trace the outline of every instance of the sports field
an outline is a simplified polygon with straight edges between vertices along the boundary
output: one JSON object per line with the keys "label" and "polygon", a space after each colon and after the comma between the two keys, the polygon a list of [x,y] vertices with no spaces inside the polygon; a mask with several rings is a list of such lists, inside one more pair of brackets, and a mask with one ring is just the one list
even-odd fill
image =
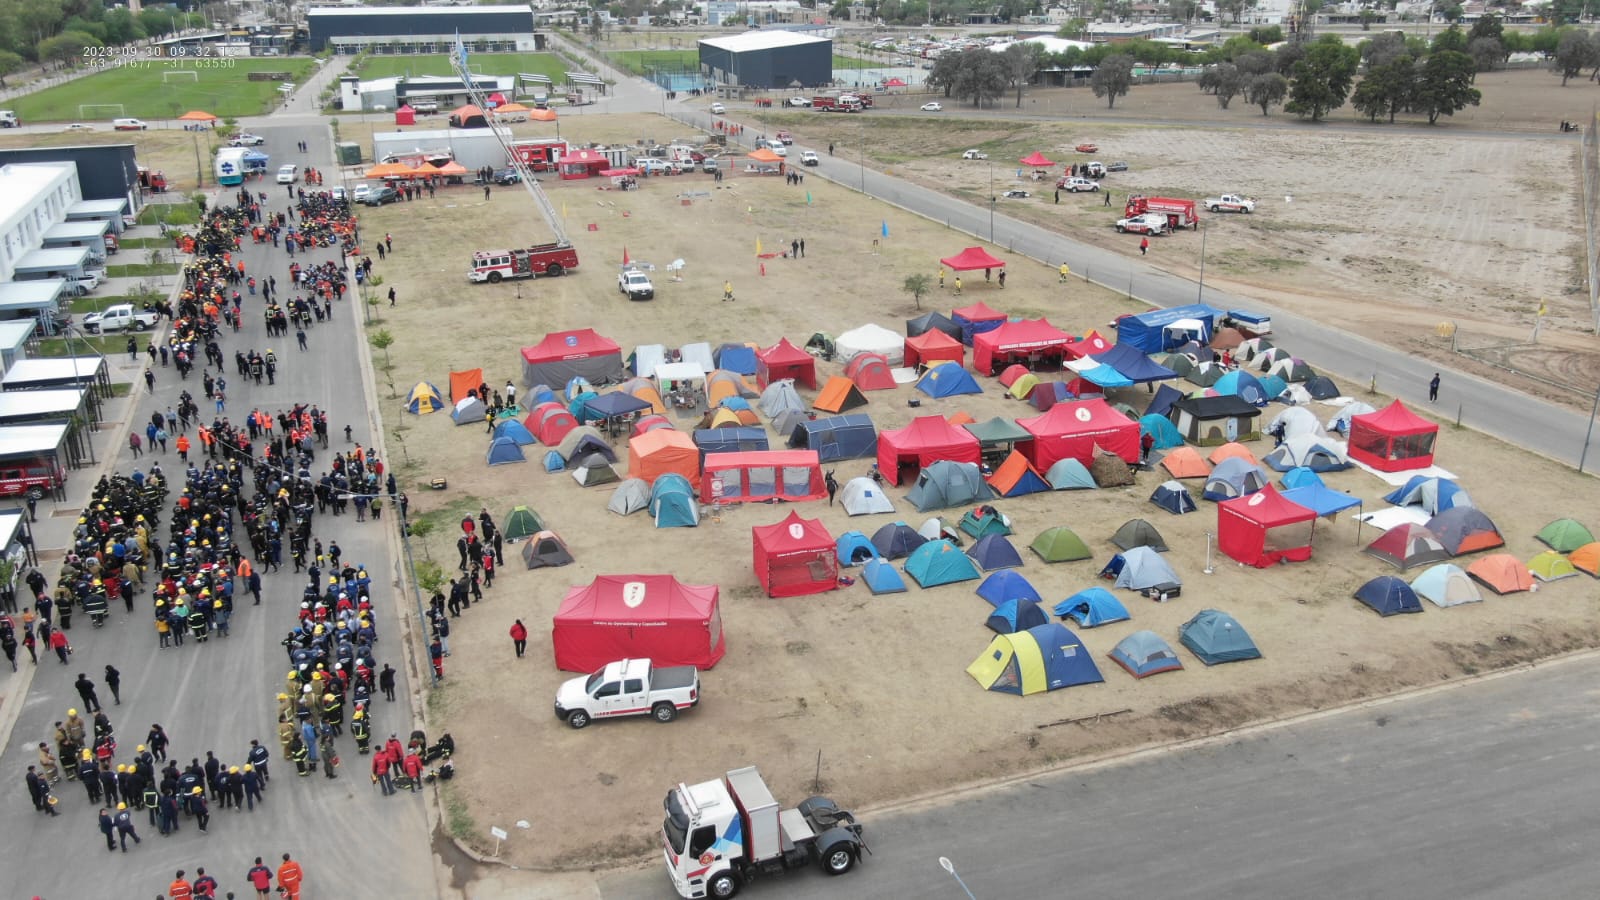
{"label": "sports field", "polygon": [[[479,75],[509,76],[523,73],[547,75],[558,83],[565,82],[564,74],[570,67],[560,57],[550,53],[483,53],[469,55],[469,67]],[[455,72],[447,54],[421,54],[412,55],[368,57],[354,73],[367,80],[405,75],[412,76],[453,76]]]}
{"label": "sports field", "polygon": [[[200,109],[224,118],[258,115],[269,110],[278,95],[278,80],[251,81],[246,78],[250,72],[287,72],[294,83],[302,82],[313,64],[309,58],[277,58],[146,61],[114,68],[10,101],[23,122],[52,121],[106,121],[121,116],[142,118],[154,126],[161,120],[174,118],[186,111]],[[97,104],[97,109],[82,109],[84,104]],[[111,104],[122,104],[121,113],[112,108]]]}
{"label": "sports field", "polygon": [[[643,76],[653,69],[660,69],[668,71],[697,71],[699,67],[699,49],[666,49],[662,50],[633,50],[610,52],[607,56],[613,63],[631,73]],[[859,59],[833,54],[832,67],[836,69],[858,67],[865,64]]]}

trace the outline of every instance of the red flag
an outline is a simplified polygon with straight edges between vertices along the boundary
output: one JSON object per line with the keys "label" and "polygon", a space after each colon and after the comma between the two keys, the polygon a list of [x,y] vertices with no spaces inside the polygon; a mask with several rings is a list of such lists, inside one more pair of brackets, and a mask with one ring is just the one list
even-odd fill
{"label": "red flag", "polygon": [[630,262],[630,259],[626,246],[624,246],[622,256],[622,264],[627,266]]}

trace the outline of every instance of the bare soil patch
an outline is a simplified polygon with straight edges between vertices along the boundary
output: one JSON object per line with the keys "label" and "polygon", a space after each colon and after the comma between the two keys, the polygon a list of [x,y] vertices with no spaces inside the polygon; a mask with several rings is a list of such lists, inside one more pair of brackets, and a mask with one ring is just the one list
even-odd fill
{"label": "bare soil patch", "polygon": [[[534,447],[528,464],[486,468],[483,425],[454,427],[446,416],[406,417],[396,394],[422,378],[444,387],[450,370],[482,366],[490,385],[521,378],[518,350],[553,330],[593,326],[622,344],[796,340],[873,321],[896,330],[915,311],[899,282],[972,241],[815,179],[795,188],[778,179],[731,178],[717,191],[704,175],[649,180],[637,194],[600,191],[594,181],[547,184],[584,259],[571,277],[488,286],[464,283],[472,249],[542,240],[548,235],[526,198],[507,188],[487,202],[471,187],[362,213],[366,236],[391,232],[396,251],[375,269],[400,296],[372,327],[393,332],[393,393],[379,380],[390,452],[417,512],[447,524],[428,544],[432,558],[453,562],[454,520],[484,504],[498,517],[526,502],[566,539],[578,561],[568,568],[524,571],[514,548],[487,600],[457,618],[431,729],[452,731],[462,748],[461,773],[451,787],[468,841],[486,846],[489,824],[513,830],[502,857],[524,867],[582,867],[647,853],[655,846],[662,794],[670,785],[754,762],[782,796],[802,796],[819,772],[823,788],[853,806],[888,801],[1016,771],[1445,680],[1595,643],[1600,633],[1593,582],[1585,578],[1471,606],[1382,620],[1350,598],[1357,585],[1389,569],[1357,551],[1377,534],[1346,519],[1319,524],[1313,561],[1262,572],[1217,557],[1214,575],[1203,574],[1215,510],[1174,518],[1145,501],[1162,476],[1146,473],[1133,488],[1038,495],[997,502],[1013,520],[1019,548],[1050,525],[1072,526],[1096,552],[1093,561],[1046,567],[1030,554],[1022,572],[1052,603],[1087,586],[1114,551],[1107,539],[1126,519],[1146,517],[1165,535],[1185,593],[1164,605],[1125,595],[1133,621],[1078,632],[1107,679],[1101,684],[1022,698],[984,692],[963,670],[991,640],[974,582],[874,599],[861,585],[813,597],[772,601],[760,592],[750,567],[750,529],[787,515],[783,507],[737,507],[695,529],[656,530],[642,514],[620,519],[605,510],[610,488],[580,489],[568,475],[543,473]],[[563,674],[553,669],[548,623],[567,589],[602,573],[670,572],[687,581],[721,585],[728,654],[705,678],[705,703],[669,726],[645,720],[609,722],[576,732],[554,720],[550,703]],[[1523,559],[1541,549],[1530,536],[1553,517],[1587,514],[1592,483],[1479,433],[1445,427],[1438,462],[1455,471]],[[1178,625],[1208,606],[1236,614],[1266,653],[1261,661],[1208,669],[1183,650],[1186,670],[1136,683],[1104,655],[1133,629],[1150,628],[1176,643]],[[1046,267],[1014,259],[1005,291],[972,278],[962,299],[936,291],[923,307],[944,310],[978,298],[1013,315],[1044,316],[1079,334],[1133,308],[1123,297],[1078,282],[1062,288]],[[906,406],[910,388],[871,394],[866,408],[881,429],[900,427],[915,413],[1023,416],[1033,413],[984,378],[985,395]],[[634,260],[687,260],[682,283],[657,270],[657,300],[631,304],[616,293],[613,274],[625,248]],[[803,505],[835,534],[923,518],[893,489],[897,515],[850,518],[824,502]],[[674,130],[650,120],[588,118],[562,126],[583,138]],[[1388,486],[1357,471],[1327,479],[1374,505]],[[756,261],[756,239],[769,251],[803,236],[808,259]],[[516,660],[506,630],[519,617],[533,633],[526,659]],[[1081,725],[1037,726],[1124,709],[1133,712]],[[837,464],[840,482],[868,471],[868,460]],[[874,255],[870,244],[886,219],[893,237]],[[1113,395],[1142,408],[1147,394],[1134,389]],[[734,282],[738,301],[719,301],[724,279]],[[427,490],[433,476],[448,476],[449,491]]]}

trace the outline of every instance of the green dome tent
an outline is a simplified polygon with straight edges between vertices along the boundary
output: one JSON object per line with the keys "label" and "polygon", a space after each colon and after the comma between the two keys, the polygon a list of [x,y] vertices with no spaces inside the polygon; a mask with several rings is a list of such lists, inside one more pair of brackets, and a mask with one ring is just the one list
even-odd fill
{"label": "green dome tent", "polygon": [[519,505],[514,507],[505,517],[500,531],[507,540],[516,540],[527,537],[545,529],[538,515],[525,505]]}

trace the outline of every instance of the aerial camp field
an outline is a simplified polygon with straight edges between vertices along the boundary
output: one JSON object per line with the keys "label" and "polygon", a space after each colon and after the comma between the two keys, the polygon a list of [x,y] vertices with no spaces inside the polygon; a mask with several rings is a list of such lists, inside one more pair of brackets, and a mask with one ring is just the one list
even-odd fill
{"label": "aerial camp field", "polygon": [[[1214,503],[1174,517],[1148,501],[1162,470],[1140,473],[1132,487],[1036,494],[993,502],[1012,522],[1021,569],[1049,605],[1090,586],[1115,551],[1109,536],[1131,518],[1154,524],[1170,549],[1182,596],[1161,604],[1117,590],[1132,619],[1089,630],[1070,623],[1105,682],[1024,697],[985,691],[965,670],[989,646],[988,604],[975,594],[976,581],[873,597],[862,583],[812,596],[771,600],[759,588],[751,565],[751,527],[771,525],[792,512],[819,518],[833,534],[872,532],[898,518],[916,526],[934,514],[957,520],[964,508],[919,513],[905,500],[907,486],[888,489],[897,512],[851,518],[822,500],[793,506],[753,504],[706,515],[697,528],[656,529],[646,512],[620,517],[606,510],[614,485],[581,488],[567,472],[545,473],[542,446],[527,447],[528,462],[488,468],[483,423],[456,426],[442,413],[418,417],[401,412],[405,391],[422,379],[443,387],[452,371],[482,367],[487,382],[520,382],[520,351],[551,331],[591,327],[614,340],[626,355],[638,344],[802,343],[872,322],[898,332],[919,310],[901,283],[913,272],[934,275],[939,259],[977,241],[811,177],[801,187],[776,179],[733,174],[718,186],[705,175],[647,179],[638,192],[609,191],[607,181],[545,181],[582,260],[580,270],[560,279],[469,285],[463,277],[473,250],[548,240],[550,232],[520,188],[497,188],[488,201],[473,187],[441,191],[435,199],[361,211],[365,235],[392,233],[395,250],[373,270],[397,290],[397,307],[380,301],[367,333],[389,332],[387,353],[373,352],[389,458],[412,504],[437,529],[412,541],[453,575],[456,522],[486,506],[501,521],[515,504],[528,504],[570,547],[576,563],[559,569],[524,570],[518,544],[481,605],[466,610],[452,632],[446,682],[430,695],[430,730],[450,730],[463,747],[519,748],[504,765],[466,768],[445,790],[452,833],[484,845],[488,825],[531,820],[538,840],[513,839],[499,851],[516,865],[574,867],[648,855],[658,845],[659,798],[668,785],[756,762],[779,795],[811,793],[819,752],[821,789],[855,808],[1430,684],[1595,644],[1600,637],[1594,582],[1584,575],[1485,602],[1383,619],[1351,597],[1371,577],[1401,572],[1359,551],[1379,534],[1344,514],[1317,522],[1311,560],[1267,569],[1246,568],[1218,554]],[[604,722],[575,732],[550,713],[555,686],[549,619],[570,587],[602,574],[670,572],[684,582],[720,586],[727,656],[704,677],[704,702],[668,726],[646,718]],[[1543,547],[1532,536],[1551,519],[1572,514],[1593,528],[1592,483],[1569,470],[1446,422],[1439,434],[1437,463],[1456,476],[1503,533],[1507,551],[1526,561]],[[981,301],[1014,317],[1043,317],[1075,335],[1139,308],[1123,296],[1079,281],[1059,285],[1055,271],[989,246],[1008,262],[1005,288],[971,273],[959,298],[952,284],[923,297],[921,312]],[[1177,627],[1206,607],[1231,612],[1256,641],[1262,660],[1206,668],[1185,648],[1183,670],[1136,682],[1105,654],[1132,630],[1151,629],[1177,647]],[[1007,398],[994,378],[978,377],[983,393],[935,400],[906,387],[869,394],[865,412],[882,433],[922,414],[1014,418],[1036,414],[1028,404]],[[586,142],[703,137],[652,117],[588,116],[563,122],[563,135]],[[1046,565],[1026,547],[1044,528],[1070,526],[1091,548],[1092,560]],[[630,303],[614,283],[623,257],[653,267],[657,298]],[[1330,487],[1361,498],[1370,513],[1391,487],[1360,469],[1324,477]],[[515,659],[506,632],[515,617],[532,632],[527,658]],[[841,482],[866,474],[870,460],[828,464]],[[1108,399],[1143,410],[1145,389],[1111,389]],[[805,239],[807,258],[757,258]],[[1345,394],[1380,408],[1389,399],[1340,383]],[[539,795],[506,791],[507,777],[540,784]],[[563,828],[541,828],[542,812],[563,809]],[[840,364],[818,362],[819,378],[840,374]],[[1269,438],[1247,444],[1258,458],[1272,449]],[[1324,403],[1308,407],[1325,421],[1338,410]],[[449,477],[445,492],[427,489],[432,477]],[[723,303],[722,284],[731,281],[738,299]],[[667,415],[689,431],[698,417]],[[627,442],[614,444],[626,476]]]}
{"label": "aerial camp field", "polygon": [[[474,73],[482,75],[511,76],[523,73],[548,75],[560,83],[564,80],[564,72],[572,67],[554,53],[482,53],[469,55],[469,66]],[[377,55],[365,57],[354,73],[365,81],[404,75],[411,76],[455,76],[455,71],[448,54],[425,54],[421,55]]]}
{"label": "aerial camp field", "polygon": [[[15,99],[10,102],[22,122],[85,122],[106,127],[116,117],[142,118],[154,129],[190,110],[203,110],[223,118],[258,115],[269,111],[279,98],[279,80],[249,81],[248,72],[288,73],[287,81],[299,84],[316,62],[303,57],[186,59],[141,59]],[[113,104],[122,104],[121,113],[108,107]]]}

